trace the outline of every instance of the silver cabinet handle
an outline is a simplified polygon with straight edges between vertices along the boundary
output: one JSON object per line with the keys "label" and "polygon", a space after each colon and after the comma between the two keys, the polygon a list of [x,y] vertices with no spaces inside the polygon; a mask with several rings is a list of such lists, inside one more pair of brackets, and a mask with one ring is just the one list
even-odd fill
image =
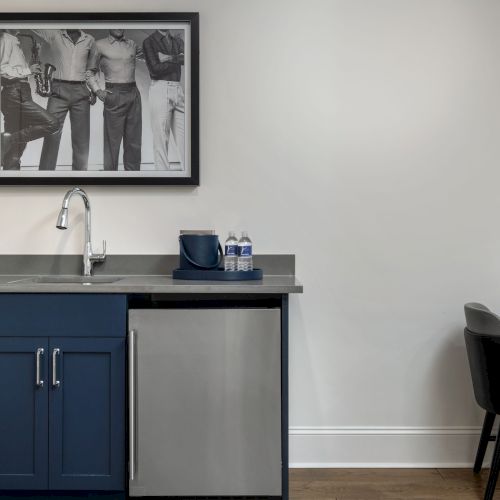
{"label": "silver cabinet handle", "polygon": [[129,480],[132,481],[135,479],[136,463],[136,396],[135,392],[136,380],[136,364],[135,360],[136,338],[136,331],[132,329],[129,333],[128,342],[128,353],[129,375]]}
{"label": "silver cabinet handle", "polygon": [[52,383],[53,387],[58,387],[60,386],[60,382],[57,377],[57,358],[60,354],[60,349],[58,348],[54,348],[52,354]]}
{"label": "silver cabinet handle", "polygon": [[44,349],[42,348],[37,348],[36,353],[36,386],[40,388],[44,387],[44,382],[41,378],[41,358],[44,354]]}

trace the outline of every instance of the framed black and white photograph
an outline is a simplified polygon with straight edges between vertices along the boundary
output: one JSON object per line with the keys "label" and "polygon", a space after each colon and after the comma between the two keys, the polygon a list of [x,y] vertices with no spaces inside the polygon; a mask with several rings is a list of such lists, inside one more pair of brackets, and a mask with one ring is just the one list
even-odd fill
{"label": "framed black and white photograph", "polygon": [[199,185],[199,29],[197,13],[149,13],[61,14],[37,13],[33,14],[2,14],[0,22],[1,152],[0,184],[160,184]]}

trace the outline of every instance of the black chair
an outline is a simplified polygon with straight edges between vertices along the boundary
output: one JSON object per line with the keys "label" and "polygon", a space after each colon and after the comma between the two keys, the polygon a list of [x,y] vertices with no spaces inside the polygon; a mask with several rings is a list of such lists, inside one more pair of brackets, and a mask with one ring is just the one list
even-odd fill
{"label": "black chair", "polygon": [[487,446],[490,441],[496,441],[488,482],[484,498],[486,500],[492,500],[500,470],[500,440],[491,434],[496,415],[500,414],[500,316],[494,313],[483,305],[476,303],[469,303],[464,306],[466,319],[465,340],[476,401],[486,412],[483,426],[473,471],[478,474],[481,469]]}

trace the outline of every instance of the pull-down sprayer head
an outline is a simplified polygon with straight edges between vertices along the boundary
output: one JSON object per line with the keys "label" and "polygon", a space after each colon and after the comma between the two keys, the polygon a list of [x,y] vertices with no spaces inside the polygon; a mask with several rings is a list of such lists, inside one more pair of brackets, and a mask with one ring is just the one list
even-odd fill
{"label": "pull-down sprayer head", "polygon": [[56,227],[61,230],[63,230],[67,229],[68,225],[68,208],[61,208],[61,209],[57,219]]}
{"label": "pull-down sprayer head", "polygon": [[57,220],[56,227],[59,229],[64,230],[68,228],[68,213],[69,203],[73,195],[77,194],[81,196],[83,200],[85,206],[87,219],[87,225],[90,226],[90,205],[87,194],[81,188],[75,187],[67,192],[64,197],[62,204],[62,207]]}

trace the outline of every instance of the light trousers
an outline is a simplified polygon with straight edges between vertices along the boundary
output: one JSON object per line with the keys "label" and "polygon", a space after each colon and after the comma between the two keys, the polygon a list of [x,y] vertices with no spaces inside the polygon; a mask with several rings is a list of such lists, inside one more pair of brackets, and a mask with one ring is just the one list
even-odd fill
{"label": "light trousers", "polygon": [[[174,118],[174,111],[177,106],[182,106],[184,102],[184,94],[180,83],[160,80],[152,80],[149,92],[149,100],[153,138],[155,165],[156,170],[184,170],[184,150],[185,148],[183,135],[178,134],[179,127],[173,126]],[[170,165],[168,158],[170,131],[172,133],[178,149],[181,163],[180,168],[176,165]]]}

